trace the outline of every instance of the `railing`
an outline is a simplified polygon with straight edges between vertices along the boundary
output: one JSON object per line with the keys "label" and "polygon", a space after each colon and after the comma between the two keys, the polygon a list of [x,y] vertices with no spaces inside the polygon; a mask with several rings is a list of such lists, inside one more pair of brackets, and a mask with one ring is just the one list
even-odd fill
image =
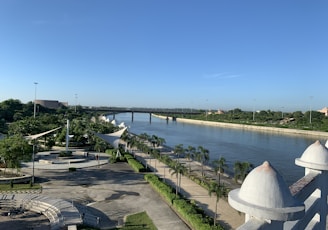
{"label": "railing", "polygon": [[83,110],[88,111],[97,111],[104,112],[123,113],[127,112],[144,113],[149,113],[168,114],[200,114],[203,112],[197,109],[185,108],[145,108],[133,107],[129,108],[121,107],[83,107]]}
{"label": "railing", "polygon": [[[297,165],[305,167],[305,176],[300,179],[288,188],[291,193],[286,195],[291,197],[296,202],[292,205],[282,206],[278,208],[274,205],[271,207],[263,203],[263,207],[255,202],[260,198],[252,197],[252,194],[248,194],[244,191],[250,191],[246,186],[250,185],[250,181],[260,181],[258,178],[269,172],[264,170],[264,165],[260,166],[254,169],[248,176],[253,178],[246,178],[240,189],[236,189],[229,193],[229,202],[231,206],[240,211],[245,212],[245,223],[238,228],[238,230],[259,229],[267,230],[272,229],[318,229],[322,230],[327,229],[327,215],[328,207],[327,203],[328,187],[328,149],[317,141],[306,149],[301,158],[297,158],[295,162]],[[263,196],[269,195],[266,189],[272,189],[277,192],[277,197],[271,197],[267,199],[274,199],[287,199],[282,191],[284,186],[280,181],[277,188],[274,184],[274,180],[279,179],[280,175],[276,175],[272,182],[269,180],[267,185],[258,184],[255,192],[257,195],[263,192]],[[303,215],[300,211],[300,203],[304,206]],[[272,218],[267,219],[270,214]],[[257,172],[252,173],[255,169]],[[279,193],[283,194],[280,197]],[[260,190],[260,193],[256,193]]]}

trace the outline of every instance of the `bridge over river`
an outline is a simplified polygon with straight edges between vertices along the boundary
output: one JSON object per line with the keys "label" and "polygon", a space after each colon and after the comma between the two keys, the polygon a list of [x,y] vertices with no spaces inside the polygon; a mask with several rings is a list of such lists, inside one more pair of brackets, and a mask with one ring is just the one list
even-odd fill
{"label": "bridge over river", "polygon": [[125,107],[106,107],[100,106],[102,107],[83,107],[84,112],[85,111],[93,111],[102,112],[107,115],[113,115],[113,119],[115,119],[115,114],[122,113],[131,113],[131,118],[133,122],[134,117],[134,113],[148,113],[150,122],[151,122],[151,115],[154,114],[160,114],[164,116],[172,116],[174,119],[175,115],[178,115],[184,114],[186,115],[191,114],[195,115],[196,114],[201,114],[202,112],[203,111],[194,109],[186,108],[150,108],[130,107],[131,108]]}

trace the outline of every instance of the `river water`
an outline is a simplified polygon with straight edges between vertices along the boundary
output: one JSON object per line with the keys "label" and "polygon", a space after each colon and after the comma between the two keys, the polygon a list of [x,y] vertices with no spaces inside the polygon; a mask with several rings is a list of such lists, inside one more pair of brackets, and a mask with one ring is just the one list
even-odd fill
{"label": "river water", "polygon": [[[150,124],[149,119],[149,114],[135,113],[133,123],[131,113],[115,114],[115,119],[117,124],[124,122],[130,132],[137,134],[146,133],[149,135],[155,135],[165,139],[166,145],[174,148],[175,145],[182,144],[186,148],[190,145],[195,147],[202,146],[210,151],[210,161],[217,159],[221,156],[225,158],[229,167],[229,171],[233,172],[233,164],[237,161],[247,161],[251,163],[256,167],[265,161],[269,161],[280,173],[283,177],[288,185],[290,185],[295,182],[304,175],[304,168],[295,165],[295,158],[301,157],[304,150],[318,138],[314,137],[305,137],[297,135],[285,135],[273,133],[252,131],[217,127],[182,123],[171,121],[167,121],[163,119],[152,117]],[[318,139],[324,144],[326,140]],[[113,118],[111,115],[109,119]]]}

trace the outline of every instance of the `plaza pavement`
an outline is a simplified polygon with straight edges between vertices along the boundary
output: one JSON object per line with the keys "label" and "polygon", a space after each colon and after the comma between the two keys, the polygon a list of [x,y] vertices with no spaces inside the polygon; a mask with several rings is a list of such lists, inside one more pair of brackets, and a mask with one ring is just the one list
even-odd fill
{"label": "plaza pavement", "polygon": [[[113,228],[120,224],[125,216],[139,212],[146,211],[156,226],[160,230],[185,230],[189,229],[185,224],[175,213],[148,184],[143,178],[143,174],[134,172],[127,163],[122,163],[108,164],[108,154],[98,153],[99,160],[93,159],[85,162],[66,164],[44,164],[37,162],[34,163],[34,170],[36,181],[42,185],[42,195],[71,201],[84,215],[88,222],[101,229],[108,229]],[[32,163],[27,163],[21,171],[32,174]],[[74,167],[78,169],[74,172],[68,172],[68,167]]]}
{"label": "plaza pavement", "polygon": [[[42,195],[45,195],[70,200],[76,204],[82,204],[83,206],[76,206],[83,212],[88,213],[89,216],[102,218],[98,226],[102,229],[106,229],[114,227],[127,215],[143,211],[146,211],[158,229],[168,230],[189,229],[178,217],[164,201],[150,187],[143,179],[143,174],[139,173],[134,173],[130,167],[125,163],[108,164],[108,154],[96,153],[100,156],[98,160],[91,160],[84,162],[69,164],[41,164],[36,161],[34,165],[35,176],[40,182],[43,188]],[[186,177],[182,176],[180,193],[185,197],[194,200],[209,216],[214,217],[216,196],[209,196],[208,191]],[[244,215],[239,213],[230,206],[225,199],[220,199],[218,206],[217,221],[227,229],[235,229],[244,222]],[[154,158],[152,159],[146,154],[138,151],[134,153],[138,159],[145,163],[153,169],[154,173],[175,187],[176,179],[175,175],[172,176],[167,166]],[[27,163],[23,171],[31,173],[32,163]],[[193,171],[199,171],[199,164],[192,162],[191,166]],[[236,185],[231,184],[231,180],[223,178],[222,181],[232,188]],[[76,172],[68,172],[68,167],[74,167],[78,169]],[[190,163],[185,159],[179,159],[183,163]]]}

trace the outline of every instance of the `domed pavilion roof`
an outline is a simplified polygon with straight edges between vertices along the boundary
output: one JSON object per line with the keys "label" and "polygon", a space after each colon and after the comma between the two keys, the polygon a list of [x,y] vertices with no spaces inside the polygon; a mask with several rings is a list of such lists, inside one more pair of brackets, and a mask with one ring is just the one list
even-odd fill
{"label": "domed pavilion roof", "polygon": [[288,187],[282,177],[276,169],[269,164],[266,160],[264,163],[251,171],[243,183],[240,189],[235,189],[229,193],[229,204],[236,209],[255,217],[263,219],[276,220],[280,221],[295,220],[301,218],[304,214],[304,204],[301,203],[292,196]]}
{"label": "domed pavilion roof", "polygon": [[309,146],[307,148],[303,153],[301,157],[302,158],[296,158],[295,160],[295,164],[300,166],[317,170],[328,170],[328,151],[327,147],[323,145],[318,140]]}

